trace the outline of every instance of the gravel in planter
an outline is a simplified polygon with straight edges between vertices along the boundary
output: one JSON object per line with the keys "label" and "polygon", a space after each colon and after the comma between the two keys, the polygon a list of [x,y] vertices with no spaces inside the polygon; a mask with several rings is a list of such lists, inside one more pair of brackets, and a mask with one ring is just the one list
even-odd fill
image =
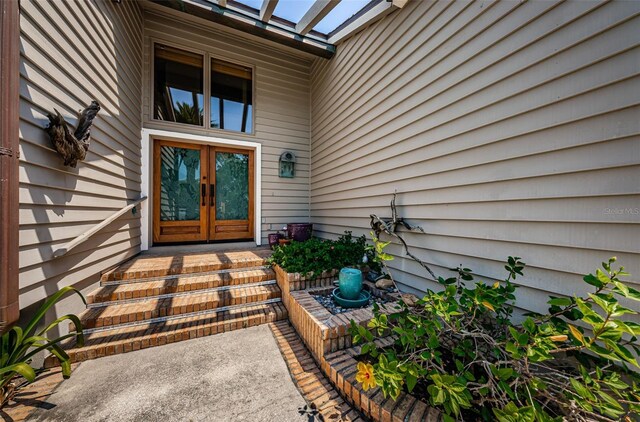
{"label": "gravel in planter", "polygon": [[360,308],[345,308],[338,305],[334,302],[331,292],[324,294],[311,294],[312,297],[327,309],[330,313],[334,315],[343,313],[351,311],[357,309],[367,308],[372,306],[374,302],[380,305],[388,303],[390,301],[378,297],[372,296],[367,305]]}

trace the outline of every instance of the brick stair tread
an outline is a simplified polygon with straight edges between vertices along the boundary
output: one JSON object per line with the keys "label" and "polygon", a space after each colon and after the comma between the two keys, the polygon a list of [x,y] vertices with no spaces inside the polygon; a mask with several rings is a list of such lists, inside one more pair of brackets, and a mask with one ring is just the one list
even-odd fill
{"label": "brick stair tread", "polygon": [[87,296],[87,303],[94,303],[151,297],[166,294],[187,292],[233,285],[240,285],[266,281],[275,279],[275,272],[270,268],[247,270],[235,270],[230,272],[198,275],[167,276],[165,280],[156,280],[140,282],[134,282],[105,286],[99,288]]}
{"label": "brick stair tread", "polygon": [[239,268],[265,265],[267,258],[273,253],[267,248],[259,248],[252,250],[246,250],[215,252],[206,252],[164,255],[149,254],[137,256],[113,269],[102,274],[101,281],[127,280],[128,279],[158,277],[170,275],[196,273],[233,268]]}
{"label": "brick stair tread", "polygon": [[109,304],[105,306],[89,308],[80,315],[84,328],[97,328],[101,327],[146,320],[153,318],[176,315],[215,309],[221,307],[262,301],[281,297],[281,291],[277,285],[254,286],[249,286],[231,290],[207,292],[190,294],[166,298],[152,298],[131,303],[115,304]]}
{"label": "brick stair tread", "polygon": [[[85,336],[85,345],[81,347],[75,347],[75,341],[66,343],[61,346],[69,353],[72,363],[99,357],[127,352],[144,348],[158,346],[174,342],[233,330],[286,319],[288,315],[286,309],[282,303],[257,304],[199,316],[194,316],[141,325],[109,329],[92,333]],[[57,358],[50,356],[45,362],[45,367],[51,367],[58,364]]]}

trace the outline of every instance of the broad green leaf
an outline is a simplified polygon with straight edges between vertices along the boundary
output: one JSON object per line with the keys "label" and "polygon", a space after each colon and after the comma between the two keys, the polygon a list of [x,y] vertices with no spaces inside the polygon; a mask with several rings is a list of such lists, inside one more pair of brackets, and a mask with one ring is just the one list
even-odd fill
{"label": "broad green leaf", "polygon": [[8,374],[13,372],[17,373],[22,376],[30,382],[34,382],[36,375],[34,369],[26,363],[22,362],[5,367],[0,368],[0,374]]}
{"label": "broad green leaf", "polygon": [[405,378],[407,389],[410,392],[412,392],[414,388],[417,383],[417,379],[418,380],[416,376],[410,373],[408,373]]}
{"label": "broad green leaf", "polygon": [[589,391],[587,387],[578,381],[572,378],[571,377],[570,382],[575,392],[576,393],[581,397],[585,399],[587,399],[594,400],[595,398],[591,392]]}
{"label": "broad green leaf", "polygon": [[597,277],[592,274],[588,274],[583,277],[583,280],[588,284],[595,286],[595,287],[600,288],[604,285]]}
{"label": "broad green leaf", "polygon": [[31,332],[46,313],[56,302],[69,292],[73,292],[79,295],[85,305],[86,305],[86,301],[83,295],[78,290],[71,286],[66,286],[61,289],[52,295],[39,309],[24,330],[25,335],[30,335]]}
{"label": "broad green leaf", "polygon": [[608,284],[611,280],[608,275],[603,272],[602,270],[598,269],[596,271],[596,276],[599,281],[604,285]]}
{"label": "broad green leaf", "polygon": [[614,280],[613,283],[615,286],[624,297],[629,297],[629,289],[624,283],[617,281]]}
{"label": "broad green leaf", "polygon": [[570,306],[572,303],[571,299],[567,298],[551,298],[547,303],[551,305],[560,306],[567,307],[565,306]]}

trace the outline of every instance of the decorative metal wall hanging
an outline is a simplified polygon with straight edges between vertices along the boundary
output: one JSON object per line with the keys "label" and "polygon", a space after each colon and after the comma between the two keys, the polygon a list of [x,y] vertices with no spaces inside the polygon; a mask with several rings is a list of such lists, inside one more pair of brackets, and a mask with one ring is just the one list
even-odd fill
{"label": "decorative metal wall hanging", "polygon": [[93,120],[100,109],[98,102],[94,100],[89,106],[79,113],[77,127],[74,133],[71,133],[67,123],[59,112],[54,108],[55,114],[48,114],[49,124],[45,129],[49,135],[51,141],[54,147],[64,160],[64,165],[74,168],[77,166],[78,161],[83,161],[86,157],[90,142],[90,130]]}
{"label": "decorative metal wall hanging", "polygon": [[291,151],[286,151],[281,154],[279,161],[279,177],[284,178],[295,178],[295,156]]}

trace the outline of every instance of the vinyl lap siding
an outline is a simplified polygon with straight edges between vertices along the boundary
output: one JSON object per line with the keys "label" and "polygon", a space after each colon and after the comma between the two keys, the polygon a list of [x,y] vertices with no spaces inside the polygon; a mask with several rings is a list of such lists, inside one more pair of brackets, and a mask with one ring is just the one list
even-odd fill
{"label": "vinyl lap siding", "polygon": [[[312,125],[311,208],[317,234],[332,238],[351,228],[368,235],[369,213],[389,216],[389,199],[397,189],[400,214],[424,228],[427,234],[405,233],[414,251],[440,274],[460,264],[473,269],[483,279],[503,278],[503,260],[509,255],[521,256],[528,266],[519,291],[521,306],[541,311],[549,293],[576,295],[583,287],[580,275],[592,271],[603,260],[613,255],[638,279],[640,275],[640,36],[640,2],[627,1],[604,3],[585,1],[553,2],[479,1],[475,2],[415,1],[342,44],[333,60],[316,60],[312,68]],[[397,278],[411,291],[434,287],[418,264],[404,258],[400,246],[391,245]]]}
{"label": "vinyl lap siding", "polygon": [[[311,59],[291,54],[273,45],[256,40],[249,40],[217,29],[194,18],[181,14],[180,21],[171,15],[155,12],[148,12],[145,16],[145,76],[151,80],[152,41],[156,41],[209,53],[215,57],[255,66],[255,82],[254,109],[255,115],[254,136],[249,136],[238,133],[196,128],[155,121],[151,118],[151,103],[150,83],[145,83],[144,106],[144,127],[230,139],[262,143],[262,243],[266,244],[268,232],[282,228],[287,223],[308,222],[309,216],[310,96],[309,80]],[[278,177],[279,156],[285,151],[292,151],[296,156],[295,178],[287,179]]]}
{"label": "vinyl lap siding", "polygon": [[[120,4],[108,1],[47,1],[21,0],[20,125],[20,307],[24,308],[52,294],[62,287],[70,285],[87,290],[98,281],[98,273],[139,252],[140,223],[138,215],[126,214],[62,258],[52,259],[52,252],[89,229],[140,196],[140,171],[142,35],[142,13],[135,1],[124,1]],[[47,113],[56,109],[71,123],[75,124],[77,112],[87,106],[95,98],[102,107],[95,120],[91,131],[92,139],[86,160],[75,169],[64,167],[60,156],[54,151],[44,128],[48,124]],[[83,308],[78,298],[66,309],[77,311]]]}

